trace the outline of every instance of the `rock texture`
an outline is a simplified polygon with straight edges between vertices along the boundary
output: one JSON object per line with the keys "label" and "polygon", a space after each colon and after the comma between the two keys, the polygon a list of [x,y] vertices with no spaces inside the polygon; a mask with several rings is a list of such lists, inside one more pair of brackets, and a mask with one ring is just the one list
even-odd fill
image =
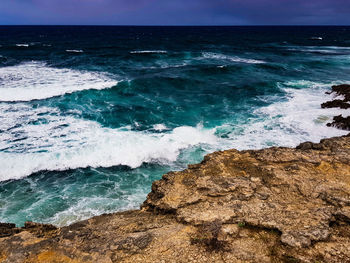
{"label": "rock texture", "polygon": [[[320,104],[322,108],[334,108],[349,109],[350,107],[350,85],[346,84],[344,84],[340,85],[332,86],[332,91],[326,94],[332,94],[332,93],[338,96],[342,96],[344,98],[342,99],[337,99]],[[333,122],[329,123],[327,123],[327,126],[331,127],[336,127],[340,129],[346,130],[350,130],[350,116],[346,117],[341,116],[343,115],[338,115],[333,118]]]}
{"label": "rock texture", "polygon": [[323,140],[319,143],[306,142],[295,148],[273,148],[251,151],[228,150],[207,155],[201,164],[191,165],[185,171],[168,173],[160,180],[153,183],[152,190],[140,210],[103,215],[62,228],[28,222],[23,229],[10,224],[0,224],[0,262],[8,263],[23,262],[29,263],[54,262],[233,262],[350,262],[350,135]]}

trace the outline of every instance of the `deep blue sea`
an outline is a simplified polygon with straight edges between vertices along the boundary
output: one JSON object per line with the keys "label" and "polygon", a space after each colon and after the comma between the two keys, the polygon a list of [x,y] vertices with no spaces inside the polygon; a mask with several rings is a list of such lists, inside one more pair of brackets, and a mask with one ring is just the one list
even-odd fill
{"label": "deep blue sea", "polygon": [[96,215],[140,207],[150,189],[152,182],[171,170],[182,170],[190,163],[200,162],[206,153],[230,148],[255,149],[273,146],[295,146],[303,141],[317,141],[326,137],[341,135],[347,132],[326,127],[325,123],[333,116],[345,112],[338,109],[321,109],[320,104],[332,97],[324,93],[334,84],[350,82],[350,27],[58,27],[2,27],[0,29],[0,222],[13,222],[21,225],[28,220],[64,225]]}

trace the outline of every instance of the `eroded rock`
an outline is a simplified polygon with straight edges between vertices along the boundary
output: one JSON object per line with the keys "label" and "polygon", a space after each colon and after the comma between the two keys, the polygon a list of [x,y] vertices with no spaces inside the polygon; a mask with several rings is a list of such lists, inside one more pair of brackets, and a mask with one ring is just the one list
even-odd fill
{"label": "eroded rock", "polygon": [[346,117],[341,116],[343,115],[340,115],[333,117],[333,122],[331,123],[327,123],[327,126],[332,127],[334,127],[345,130],[350,130],[350,116]]}
{"label": "eroded rock", "polygon": [[0,224],[1,233],[6,233],[0,240],[0,262],[12,263],[21,262],[147,262],[350,262],[350,135],[336,138],[326,139],[318,143],[307,142],[299,145],[296,149],[276,147],[262,150],[250,151],[228,150],[207,155],[201,164],[191,165],[185,171],[168,173],[160,180],[153,183],[152,191],[140,210],[98,216],[69,226],[60,228],[28,222],[24,228],[17,228],[13,225]]}
{"label": "eroded rock", "polygon": [[[337,99],[330,101],[328,101],[322,104],[321,105],[322,108],[334,108],[349,109],[350,107],[350,85],[346,84],[342,84],[344,85],[340,85],[332,86],[332,91],[327,94],[331,94],[334,93],[338,96],[342,96],[344,98],[342,99]],[[345,130],[350,130],[350,116],[347,116],[340,115],[333,117],[333,122],[327,124],[328,127],[334,127]]]}

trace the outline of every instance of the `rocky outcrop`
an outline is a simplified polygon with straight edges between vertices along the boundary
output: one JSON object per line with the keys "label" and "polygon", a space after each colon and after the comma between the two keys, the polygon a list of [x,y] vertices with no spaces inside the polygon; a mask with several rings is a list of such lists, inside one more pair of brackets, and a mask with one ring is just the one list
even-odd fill
{"label": "rocky outcrop", "polygon": [[[328,101],[322,104],[321,105],[322,108],[334,108],[349,109],[350,107],[350,85],[346,84],[342,84],[344,85],[340,85],[332,86],[331,92],[326,93],[329,94],[334,94],[337,96],[341,96],[344,98],[342,99],[337,99],[330,101]],[[327,123],[327,126],[332,127],[334,127],[345,130],[350,130],[350,116],[346,117],[340,115],[333,118],[333,122],[329,123]]]}
{"label": "rocky outcrop", "polygon": [[341,137],[323,140],[319,143],[306,142],[294,149],[277,147],[262,150],[246,151],[228,150],[207,155],[201,164],[191,165],[185,171],[168,173],[160,180],[153,183],[152,190],[140,210],[130,211],[100,216],[65,227],[59,228],[49,225],[27,223],[24,228],[17,228],[13,225],[0,225],[0,262],[179,262],[350,262],[350,135]]}
{"label": "rocky outcrop", "polygon": [[350,130],[350,116],[346,117],[341,116],[343,115],[339,115],[334,117],[333,118],[333,122],[327,124],[328,127],[336,127],[340,129],[346,130]]}

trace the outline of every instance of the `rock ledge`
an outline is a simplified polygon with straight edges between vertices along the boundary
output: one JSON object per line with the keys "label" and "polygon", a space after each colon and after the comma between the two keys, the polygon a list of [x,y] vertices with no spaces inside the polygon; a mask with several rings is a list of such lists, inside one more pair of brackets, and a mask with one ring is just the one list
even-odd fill
{"label": "rock ledge", "polygon": [[62,228],[29,222],[21,229],[12,224],[0,224],[0,262],[75,262],[252,262],[350,262],[350,135],[323,140],[319,143],[306,142],[299,145],[296,149],[276,147],[267,149],[246,151],[228,150],[207,155],[201,164],[191,165],[185,171],[168,173],[160,180],[153,183],[152,190],[140,210],[130,211],[99,216]]}

